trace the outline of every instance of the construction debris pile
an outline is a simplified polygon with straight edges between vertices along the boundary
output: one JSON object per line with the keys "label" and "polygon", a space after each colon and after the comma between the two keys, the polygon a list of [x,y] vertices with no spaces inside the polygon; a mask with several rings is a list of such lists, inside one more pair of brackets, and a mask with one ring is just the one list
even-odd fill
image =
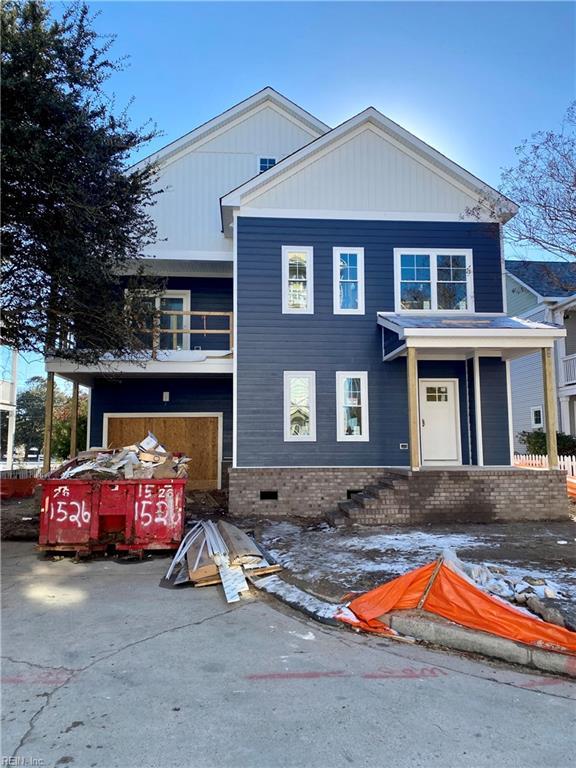
{"label": "construction debris pile", "polygon": [[147,437],[137,445],[124,446],[121,450],[99,451],[84,451],[50,476],[65,479],[112,480],[151,479],[171,479],[187,477],[187,464],[191,459],[184,456],[177,457],[163,446],[150,431]]}
{"label": "construction debris pile", "polygon": [[165,576],[166,585],[175,586],[190,584],[197,587],[221,584],[228,602],[236,602],[249,588],[248,582],[254,578],[280,571],[282,567],[272,561],[272,557],[249,536],[234,525],[221,520],[217,524],[211,521],[197,521],[185,535]]}

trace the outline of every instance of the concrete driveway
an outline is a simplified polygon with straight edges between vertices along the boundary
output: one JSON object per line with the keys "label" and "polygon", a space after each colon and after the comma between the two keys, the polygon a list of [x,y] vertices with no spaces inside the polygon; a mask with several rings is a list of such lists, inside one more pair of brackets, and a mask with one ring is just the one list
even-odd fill
{"label": "concrete driveway", "polygon": [[572,762],[575,745],[573,722],[576,686],[571,682],[409,645],[320,626],[258,596],[229,607],[217,587],[171,591],[157,588],[168,560],[126,564],[103,560],[84,563],[38,559],[30,542],[3,544],[3,756],[20,758],[9,765],[71,766],[75,768],[243,767],[405,766],[563,768]]}

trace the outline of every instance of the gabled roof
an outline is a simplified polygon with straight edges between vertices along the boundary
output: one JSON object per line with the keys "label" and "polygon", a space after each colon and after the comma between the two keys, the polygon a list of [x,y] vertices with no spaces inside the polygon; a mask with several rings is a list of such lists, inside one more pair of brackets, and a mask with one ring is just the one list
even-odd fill
{"label": "gabled roof", "polygon": [[206,122],[152,154],[134,164],[133,168],[153,162],[161,162],[166,160],[172,155],[183,150],[204,139],[217,130],[259,108],[267,103],[283,112],[308,129],[313,136],[319,136],[329,131],[330,127],[286,97],[271,87],[267,86],[219,115]]}
{"label": "gabled roof", "polygon": [[507,272],[524,286],[530,289],[541,298],[565,298],[576,294],[576,262],[556,261],[526,261],[506,260],[505,264]]}
{"label": "gabled roof", "polygon": [[505,221],[514,216],[518,209],[513,202],[448,158],[385,116],[373,107],[369,107],[280,161],[265,173],[255,177],[236,188],[221,198],[221,206],[226,207],[239,207],[248,196],[252,196],[260,190],[267,189],[293,173],[299,165],[343,139],[349,134],[364,126],[373,126],[439,171],[464,188],[474,197],[480,200],[487,199],[501,211],[501,219]]}

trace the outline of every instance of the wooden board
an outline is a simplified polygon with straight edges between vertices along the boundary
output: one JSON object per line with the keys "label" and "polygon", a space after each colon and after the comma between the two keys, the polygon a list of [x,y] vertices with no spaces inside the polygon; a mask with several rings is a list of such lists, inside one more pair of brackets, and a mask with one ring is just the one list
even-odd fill
{"label": "wooden board", "polygon": [[116,448],[139,443],[150,430],[168,450],[185,454],[191,458],[188,467],[189,475],[186,490],[212,490],[218,488],[218,417],[163,417],[153,416],[121,417],[109,416],[108,423],[107,447]]}

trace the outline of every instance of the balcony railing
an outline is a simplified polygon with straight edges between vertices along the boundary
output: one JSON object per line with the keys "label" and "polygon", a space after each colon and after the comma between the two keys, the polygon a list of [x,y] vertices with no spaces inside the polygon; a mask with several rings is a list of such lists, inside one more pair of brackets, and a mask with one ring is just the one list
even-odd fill
{"label": "balcony railing", "polygon": [[562,358],[562,381],[563,385],[576,384],[576,353]]}
{"label": "balcony railing", "polygon": [[159,353],[164,351],[201,350],[233,350],[234,343],[233,334],[233,313],[229,312],[161,310],[154,315],[153,327],[145,329],[142,335],[142,340],[152,351],[152,358],[156,359]]}

